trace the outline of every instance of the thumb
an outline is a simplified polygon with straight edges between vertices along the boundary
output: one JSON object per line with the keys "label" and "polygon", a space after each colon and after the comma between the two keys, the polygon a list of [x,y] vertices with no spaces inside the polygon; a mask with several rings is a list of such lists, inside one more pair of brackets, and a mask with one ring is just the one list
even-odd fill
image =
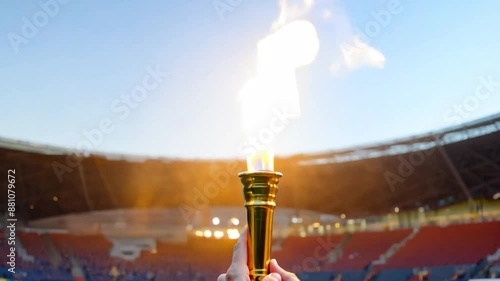
{"label": "thumb", "polygon": [[299,281],[298,277],[293,273],[287,271],[280,267],[277,262],[276,259],[272,259],[270,263],[270,272],[273,273],[277,273],[280,275],[281,275],[283,281]]}
{"label": "thumb", "polygon": [[272,273],[268,275],[261,281],[282,281],[282,280],[281,276],[277,273]]}

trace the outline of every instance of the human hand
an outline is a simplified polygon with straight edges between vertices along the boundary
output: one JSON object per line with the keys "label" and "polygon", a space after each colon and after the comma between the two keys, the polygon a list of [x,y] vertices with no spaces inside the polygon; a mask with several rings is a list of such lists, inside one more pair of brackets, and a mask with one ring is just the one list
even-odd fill
{"label": "human hand", "polygon": [[247,264],[247,227],[245,227],[243,231],[242,231],[238,240],[234,247],[233,252],[232,262],[226,273],[222,274],[218,277],[217,281],[250,281],[249,270]]}
{"label": "human hand", "polygon": [[[280,267],[276,259],[272,259],[270,262],[270,270],[271,274],[265,277],[263,281],[275,281],[273,280],[280,281],[300,281],[298,277],[293,273],[287,271]],[[280,278],[271,279],[267,279],[268,277],[272,277],[276,276],[277,274]]]}
{"label": "human hand", "polygon": [[[232,262],[227,272],[227,273],[222,274],[218,277],[217,281],[250,281],[249,271],[247,264],[247,226],[241,233],[239,238],[234,248]],[[280,267],[274,258],[270,263],[270,270],[271,274],[267,275],[262,281],[300,281],[295,274],[287,271]]]}

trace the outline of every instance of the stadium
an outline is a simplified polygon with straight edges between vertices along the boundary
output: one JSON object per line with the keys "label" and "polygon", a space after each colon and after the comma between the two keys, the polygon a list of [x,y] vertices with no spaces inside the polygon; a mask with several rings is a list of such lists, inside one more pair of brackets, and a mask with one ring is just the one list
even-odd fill
{"label": "stadium", "polygon": [[[311,155],[298,155],[277,159],[276,163],[287,177],[282,180],[275,219],[272,256],[278,259],[283,266],[296,272],[302,280],[460,280],[498,276],[500,267],[500,116],[496,115],[444,130],[373,145]],[[28,280],[109,280],[114,269],[123,280],[213,280],[229,266],[233,245],[246,218],[239,183],[233,170],[244,169],[240,161],[196,161],[129,157],[125,155],[77,155],[65,149],[1,139],[0,161],[2,170],[16,169],[16,244],[17,250],[16,273],[11,275],[5,266],[2,273],[9,278]],[[7,253],[9,233],[4,227],[1,243],[3,253]],[[203,187],[207,183],[216,183],[220,188],[206,191]],[[70,167],[61,177],[56,163]],[[299,189],[307,189],[307,196],[299,196]],[[8,207],[5,200],[1,207],[6,216]],[[9,261],[4,254],[2,264]]]}
{"label": "stadium", "polygon": [[0,205],[0,281],[399,281],[500,280],[500,67],[500,37],[490,35],[498,33],[500,1],[463,1],[459,2],[394,0],[350,1],[300,0],[250,1],[234,0],[102,1],[35,0],[0,2],[0,26],[4,40],[0,41],[0,168],[2,187]]}

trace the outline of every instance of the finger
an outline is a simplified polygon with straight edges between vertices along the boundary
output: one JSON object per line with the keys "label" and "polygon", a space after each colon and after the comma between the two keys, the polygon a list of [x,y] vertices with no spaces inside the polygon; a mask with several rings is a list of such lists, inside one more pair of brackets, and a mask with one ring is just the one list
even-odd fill
{"label": "finger", "polygon": [[244,267],[247,271],[248,270],[247,265],[247,226],[245,226],[245,227],[241,233],[239,238],[236,244],[235,244],[233,253],[232,262],[230,269],[234,266],[235,267],[239,269]]}
{"label": "finger", "polygon": [[283,281],[299,281],[298,277],[293,273],[287,271],[280,267],[275,259],[272,259],[270,263],[270,271],[273,273],[278,273],[281,277]]}
{"label": "finger", "polygon": [[262,281],[282,281],[281,275],[280,275],[277,273],[272,273],[266,276],[265,277]]}
{"label": "finger", "polygon": [[221,274],[217,279],[217,281],[226,281],[226,274]]}
{"label": "finger", "polygon": [[250,281],[249,274],[249,270],[247,264],[247,228],[246,225],[241,233],[239,238],[234,248],[232,261],[231,265],[228,270],[226,276],[226,281]]}

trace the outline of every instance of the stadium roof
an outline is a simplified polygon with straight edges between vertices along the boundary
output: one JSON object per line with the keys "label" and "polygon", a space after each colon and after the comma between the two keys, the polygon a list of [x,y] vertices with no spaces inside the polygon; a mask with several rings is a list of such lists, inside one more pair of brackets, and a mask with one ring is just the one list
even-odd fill
{"label": "stadium roof", "polygon": [[[352,217],[387,213],[396,206],[402,210],[423,207],[430,209],[465,200],[470,201],[480,198],[490,199],[500,191],[500,113],[480,120],[430,133],[389,142],[323,153],[295,156],[276,159],[276,166],[285,175],[281,182],[278,204],[285,207],[314,210],[325,213],[345,213]],[[201,211],[208,205],[242,206],[243,202],[237,172],[244,170],[244,161],[199,161],[164,159],[152,159],[128,155],[100,154],[89,154],[62,148],[4,139],[0,139],[0,166],[3,171],[16,168],[17,214],[27,220],[73,213],[124,208],[180,207],[190,211]],[[6,201],[1,201],[0,209],[6,210]]]}
{"label": "stadium roof", "polygon": [[[330,155],[335,157],[331,159],[324,159],[325,162],[342,162],[404,153],[426,149],[435,146],[435,138],[439,139],[443,144],[447,144],[495,132],[500,130],[500,113],[466,123],[427,133],[379,143],[372,143],[368,145],[357,146],[339,150],[334,150],[327,153],[309,154],[310,157],[318,157],[318,165],[322,156]],[[88,156],[89,152],[57,146],[10,139],[0,137],[0,148],[29,152],[47,155],[65,155],[75,153]],[[142,161],[153,158],[139,155],[92,152],[92,155],[98,155],[113,160]],[[169,162],[170,159],[163,158]]]}
{"label": "stadium roof", "polygon": [[323,153],[309,156],[317,158],[308,164],[315,164],[342,162],[393,155],[428,149],[435,147],[439,144],[444,145],[462,141],[496,132],[500,130],[500,114],[495,115],[480,119],[467,123],[420,135],[403,138],[382,143],[376,143],[365,146],[353,147],[347,149],[334,151],[330,153]]}

